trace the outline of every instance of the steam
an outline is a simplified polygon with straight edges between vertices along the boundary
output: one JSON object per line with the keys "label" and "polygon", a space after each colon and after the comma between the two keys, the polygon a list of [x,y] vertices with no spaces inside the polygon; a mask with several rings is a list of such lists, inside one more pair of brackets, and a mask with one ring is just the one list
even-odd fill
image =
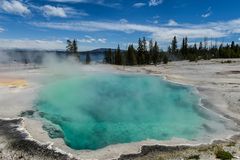
{"label": "steam", "polygon": [[[90,72],[94,72],[107,70],[107,67],[103,67],[106,69],[99,69],[102,67],[93,67],[96,65],[92,65],[90,64],[86,65],[81,62],[73,57],[67,56],[64,52],[44,51],[30,51],[22,50],[24,51],[18,50],[0,50],[0,59],[1,69],[7,70],[34,69],[41,68],[47,70],[45,71],[52,74],[71,75],[80,75],[84,73]],[[8,66],[4,65],[2,64],[8,64]]]}
{"label": "steam", "polygon": [[48,69],[49,72],[57,74],[70,75],[80,75],[84,73],[91,72],[104,71],[104,69],[100,69],[100,68],[93,64],[86,65],[80,62],[76,58],[72,57],[68,57],[60,58],[54,55],[48,55],[44,57],[43,60],[42,66]]}
{"label": "steam", "polygon": [[[38,109],[46,114],[45,118],[60,126],[64,133],[64,138],[68,145],[75,149],[90,149],[95,150],[112,144],[121,143],[125,143],[149,139],[165,140],[173,137],[190,138],[208,138],[210,134],[209,131],[204,129],[202,125],[207,124],[216,132],[225,131],[225,126],[218,122],[219,118],[201,109],[198,105],[198,97],[192,93],[190,88],[185,87],[169,83],[161,80],[157,77],[149,76],[132,76],[114,75],[110,73],[99,75],[101,73],[84,76],[85,66],[83,65],[84,69],[80,72],[83,77],[71,77],[68,79],[58,81],[46,86],[40,95]],[[202,112],[208,117],[212,117],[211,121],[207,118],[198,113]],[[63,65],[68,64],[64,61]],[[86,66],[89,70],[91,67]],[[99,68],[97,65],[93,67]]]}
{"label": "steam", "polygon": [[10,58],[6,52],[2,50],[0,50],[0,64],[10,63],[8,62],[10,62]]}

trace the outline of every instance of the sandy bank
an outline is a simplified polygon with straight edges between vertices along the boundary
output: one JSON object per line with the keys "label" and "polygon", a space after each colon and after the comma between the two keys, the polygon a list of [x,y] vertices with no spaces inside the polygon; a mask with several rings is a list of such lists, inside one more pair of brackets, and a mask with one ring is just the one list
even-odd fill
{"label": "sandy bank", "polygon": [[0,82],[0,86],[5,86],[15,88],[22,88],[27,86],[27,82],[25,80],[17,79],[1,79]]}

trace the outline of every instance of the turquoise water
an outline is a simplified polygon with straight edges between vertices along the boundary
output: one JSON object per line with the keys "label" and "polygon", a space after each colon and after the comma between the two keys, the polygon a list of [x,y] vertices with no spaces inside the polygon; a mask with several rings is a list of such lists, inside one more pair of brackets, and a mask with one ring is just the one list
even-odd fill
{"label": "turquoise water", "polygon": [[37,108],[44,118],[59,126],[63,133],[65,143],[72,148],[80,150],[85,149],[95,150],[113,144],[135,142],[150,139],[163,140],[167,140],[173,137],[185,138],[191,140],[197,137],[203,128],[203,124],[207,123],[208,119],[199,109],[198,103],[199,99],[193,92],[191,88],[166,82],[158,77],[153,76],[139,75],[103,74],[85,74],[85,75],[59,79],[46,85],[41,91],[37,104]]}

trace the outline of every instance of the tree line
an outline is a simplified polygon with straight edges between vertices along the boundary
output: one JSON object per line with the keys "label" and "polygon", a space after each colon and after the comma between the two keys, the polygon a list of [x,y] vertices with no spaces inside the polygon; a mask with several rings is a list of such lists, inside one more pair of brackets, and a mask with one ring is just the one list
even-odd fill
{"label": "tree line", "polygon": [[170,45],[168,51],[168,52],[172,54],[176,59],[181,60],[197,61],[202,59],[207,60],[214,58],[240,58],[240,46],[233,41],[229,45],[228,43],[224,45],[222,42],[219,46],[216,41],[214,45],[212,41],[209,41],[207,37],[204,38],[203,42],[196,43],[189,45],[188,39],[189,38],[185,37],[182,39],[182,43],[180,49],[177,48],[177,39],[175,36],[172,41],[171,47]]}
{"label": "tree line", "polygon": [[[178,47],[178,41],[176,36],[174,36],[167,50],[168,51],[163,51],[159,46],[157,42],[152,40],[147,41],[145,37],[139,38],[137,46],[135,46],[132,44],[128,45],[127,50],[121,50],[119,44],[117,49],[109,49],[105,52],[103,61],[105,63],[119,65],[127,65],[131,66],[136,65],[151,65],[149,64],[156,65],[162,63],[167,64],[169,60],[171,61],[178,60],[182,60],[197,61],[202,59],[207,60],[214,58],[240,58],[240,46],[233,41],[229,44],[223,44],[222,42],[219,46],[215,41],[215,45],[205,37],[202,42],[196,43],[189,43],[188,37],[184,37],[181,42],[180,47]],[[75,57],[78,60],[80,60],[80,54],[78,50],[77,40],[67,40],[67,45],[66,49],[67,55]],[[85,62],[88,65],[91,61],[90,53],[87,51]]]}
{"label": "tree line", "polygon": [[147,65],[152,64],[156,65],[162,62],[164,63],[168,63],[168,56],[161,50],[160,49],[158,44],[156,41],[150,40],[148,45],[147,47],[147,42],[145,37],[141,38],[139,38],[138,42],[138,46],[136,50],[133,44],[131,44],[129,45],[127,51],[122,51],[121,52],[119,44],[116,50],[108,49],[105,54],[104,61],[105,63],[119,65]]}
{"label": "tree line", "polygon": [[240,58],[240,46],[233,41],[230,45],[228,44],[224,45],[223,43],[218,46],[217,43],[213,44],[209,44],[208,38],[204,38],[203,42],[196,43],[192,44],[189,44],[187,36],[183,38],[180,47],[178,47],[178,41],[176,36],[174,36],[169,46],[167,52],[160,49],[158,44],[156,41],[150,40],[147,47],[147,42],[145,37],[138,39],[138,45],[135,50],[134,44],[129,44],[127,51],[121,51],[119,45],[116,50],[109,49],[105,54],[104,62],[109,64],[122,65],[147,65],[151,64],[156,65],[160,63],[166,64],[170,59],[171,61],[178,60],[182,60],[197,61],[202,59],[207,60],[214,58]]}

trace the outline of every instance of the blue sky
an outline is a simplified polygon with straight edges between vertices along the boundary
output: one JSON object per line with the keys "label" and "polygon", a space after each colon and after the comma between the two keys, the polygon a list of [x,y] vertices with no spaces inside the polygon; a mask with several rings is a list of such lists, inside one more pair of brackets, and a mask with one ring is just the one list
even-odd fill
{"label": "blue sky", "polygon": [[233,40],[238,43],[240,39],[240,13],[239,8],[240,4],[240,0],[0,0],[0,48],[13,48],[60,49],[64,49],[66,40],[76,38],[78,41],[80,51],[97,48],[108,47],[116,48],[118,42],[124,50],[129,43],[136,43],[139,37],[145,36],[148,39],[153,39],[159,42],[161,48],[165,49],[169,44],[172,38],[176,35],[180,44],[181,39],[185,36],[189,37],[190,43],[199,42],[205,37],[217,44],[222,42],[227,43]]}

